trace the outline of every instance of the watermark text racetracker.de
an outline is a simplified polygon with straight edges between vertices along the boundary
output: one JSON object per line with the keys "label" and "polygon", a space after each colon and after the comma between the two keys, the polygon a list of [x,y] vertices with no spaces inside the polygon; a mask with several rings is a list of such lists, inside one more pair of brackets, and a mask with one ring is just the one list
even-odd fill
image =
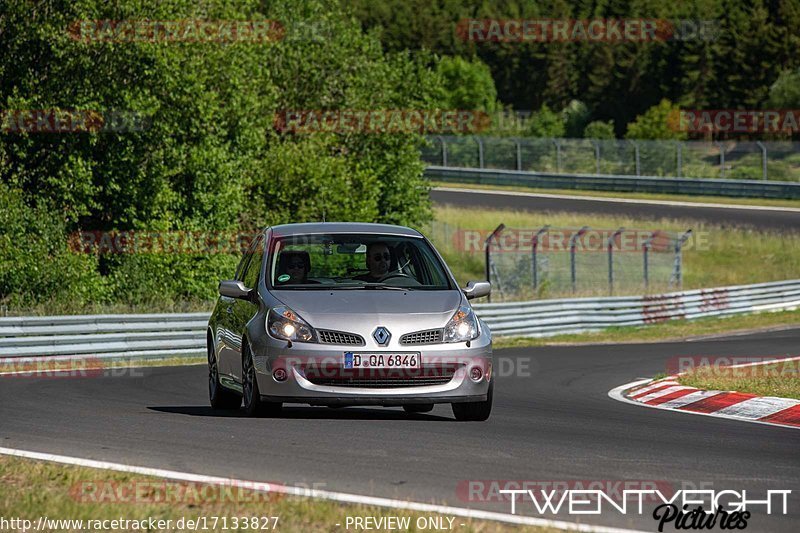
{"label": "watermark text racetracker.de", "polygon": [[668,358],[665,371],[672,375],[690,372],[701,372],[720,376],[749,378],[766,377],[800,378],[800,354],[788,355],[760,355],[681,355]]}
{"label": "watermark text racetracker.de", "polygon": [[0,516],[0,531],[27,533],[35,531],[39,532],[62,531],[100,532],[109,531],[223,531],[227,530],[242,531],[251,531],[272,530],[278,528],[279,516],[228,516],[202,515],[195,517],[184,517],[173,519],[167,519],[151,516],[136,518],[121,517],[101,519],[84,519],[56,518],[41,516],[35,519],[23,517],[8,517]]}
{"label": "watermark text racetracker.de", "polygon": [[618,19],[598,19],[463,19],[456,25],[456,33],[462,40],[470,42],[539,43],[560,42],[604,42],[611,43],[681,41],[698,40],[709,41],[716,40],[720,33],[720,22],[715,20],[696,20],[692,19],[678,20],[640,18]]}

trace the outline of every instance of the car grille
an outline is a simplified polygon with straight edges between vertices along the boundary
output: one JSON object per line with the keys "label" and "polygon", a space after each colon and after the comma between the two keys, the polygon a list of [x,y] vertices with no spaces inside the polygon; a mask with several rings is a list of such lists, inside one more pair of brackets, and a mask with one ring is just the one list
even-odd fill
{"label": "car grille", "polygon": [[360,346],[366,345],[364,339],[359,335],[351,333],[328,330],[317,330],[319,337],[319,342],[325,344],[347,345]]}
{"label": "car grille", "polygon": [[434,329],[430,330],[420,331],[406,334],[400,337],[400,344],[407,345],[434,344],[442,341],[442,329]]}
{"label": "car grille", "polygon": [[320,375],[312,369],[308,369],[305,373],[305,379],[315,385],[321,385],[341,387],[376,388],[395,388],[440,385],[447,384],[452,380],[457,368],[453,366],[448,367],[423,367],[420,371],[405,370],[361,371],[341,370],[333,375],[324,372]]}

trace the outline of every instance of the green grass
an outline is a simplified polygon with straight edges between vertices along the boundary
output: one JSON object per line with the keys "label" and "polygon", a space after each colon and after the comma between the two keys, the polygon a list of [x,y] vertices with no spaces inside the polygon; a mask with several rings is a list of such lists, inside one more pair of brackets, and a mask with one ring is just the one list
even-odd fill
{"label": "green grass", "polygon": [[592,343],[632,343],[661,342],[671,340],[680,340],[690,337],[723,334],[800,325],[800,310],[772,312],[724,317],[708,317],[690,321],[684,320],[673,320],[661,323],[637,327],[614,327],[593,333],[562,335],[543,338],[519,337],[496,337],[493,343],[494,349],[565,344]]}
{"label": "green grass", "polygon": [[[0,456],[0,516],[6,519],[20,517],[32,520],[35,525],[40,516],[52,519],[97,520],[129,519],[138,520],[151,517],[164,520],[193,519],[203,516],[208,517],[209,531],[223,531],[221,519],[227,517],[230,532],[233,517],[278,517],[276,531],[326,532],[343,530],[347,516],[390,516],[411,517],[412,524],[421,516],[440,516],[433,513],[421,513],[362,505],[346,505],[324,500],[233,490],[215,492],[196,485],[166,492],[163,487],[182,487],[175,482],[165,485],[162,479],[124,473],[40,462],[8,456]],[[557,530],[530,527],[516,528],[503,524],[455,517],[454,530],[491,533],[510,530],[543,533]],[[108,500],[116,493],[105,488],[112,487],[119,488],[118,495],[124,489],[136,486],[148,489],[132,492],[138,500]],[[219,517],[218,528],[210,529],[211,517]],[[92,498],[81,495],[91,494],[95,488],[102,497]],[[88,531],[68,528],[49,531]],[[181,531],[174,527],[156,531]],[[175,495],[164,502],[163,494]],[[199,497],[181,497],[199,493]],[[154,502],[160,493],[162,500]],[[104,529],[116,532],[122,529]],[[255,531],[241,528],[240,531]]]}
{"label": "green grass", "polygon": [[800,208],[800,200],[783,199],[723,197],[719,196],[700,196],[665,194],[617,192],[565,189],[549,189],[519,186],[492,185],[488,184],[460,183],[432,181],[431,186],[440,187],[523,192],[564,195],[580,197],[582,196],[612,198],[638,199],[656,201],[674,201],[692,203],[711,203],[735,205],[745,205]]}
{"label": "green grass", "polygon": [[733,391],[766,396],[800,399],[800,376],[797,372],[800,362],[781,363],[738,368],[712,367],[699,367],[681,375],[677,381],[683,385],[709,390]]}

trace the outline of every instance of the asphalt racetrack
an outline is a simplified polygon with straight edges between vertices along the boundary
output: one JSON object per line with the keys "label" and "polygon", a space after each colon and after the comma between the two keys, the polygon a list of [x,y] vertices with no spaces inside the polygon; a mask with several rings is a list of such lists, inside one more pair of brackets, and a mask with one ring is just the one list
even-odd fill
{"label": "asphalt racetrack", "polygon": [[[669,358],[678,355],[795,355],[800,342],[800,328],[695,342],[629,345],[566,346],[499,350],[494,353],[497,378],[493,416],[485,423],[458,423],[447,405],[437,406],[431,414],[409,415],[395,408],[331,408],[290,405],[280,418],[247,419],[239,412],[214,412],[208,407],[205,366],[155,368],[120,371],[118,376],[63,378],[0,377],[0,446],[219,476],[311,486],[328,490],[510,512],[509,502],[470,501],[465,480],[608,481],[654,482],[675,489],[747,490],[751,498],[763,498],[767,490],[791,490],[788,515],[766,515],[762,506],[754,508],[747,531],[800,531],[800,430],[643,408],[613,400],[607,394],[613,387],[664,371]],[[656,531],[656,521],[646,513],[623,515],[612,509],[594,516],[540,515],[551,518]],[[537,515],[529,501],[518,504],[518,513]]]}
{"label": "asphalt racetrack", "polygon": [[[478,193],[474,192],[445,190],[431,190],[430,195],[435,204],[447,204],[459,207],[475,207],[548,213],[565,212],[590,215],[619,215],[648,220],[664,218],[683,219],[690,223],[694,220],[716,224],[725,227],[744,227],[762,230],[786,232],[800,231],[800,211],[782,210],[762,210],[662,204],[598,201],[577,196],[569,198],[554,198],[539,196],[533,191],[529,195],[516,193],[506,194],[494,191],[482,190]],[[543,217],[542,226],[548,221]],[[450,189],[459,187],[455,184]]]}

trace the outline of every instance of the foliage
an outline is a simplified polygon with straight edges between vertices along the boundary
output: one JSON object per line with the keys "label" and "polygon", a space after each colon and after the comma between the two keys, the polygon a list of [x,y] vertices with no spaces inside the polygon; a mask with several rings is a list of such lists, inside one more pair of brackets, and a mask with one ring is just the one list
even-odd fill
{"label": "foliage", "polygon": [[[121,0],[110,4],[101,0],[45,0],[34,5],[25,0],[7,0],[0,21],[0,110],[118,110],[143,119],[144,128],[73,133],[0,133],[0,181],[36,214],[46,213],[48,246],[63,251],[68,233],[80,230],[193,231],[197,232],[250,230],[267,224],[321,220],[354,220],[419,225],[430,218],[429,200],[418,152],[421,134],[328,133],[294,134],[275,130],[275,114],[287,110],[320,110],[441,109],[445,93],[433,55],[385,52],[375,34],[367,34],[331,0],[279,0],[266,4],[256,0],[224,0],[201,4],[187,0]],[[72,265],[51,271],[53,284],[76,268],[103,287],[108,285],[115,300],[134,303],[146,298],[211,298],[218,278],[231,275],[235,258],[209,254],[122,254],[97,258],[59,253],[52,259]],[[177,20],[278,20],[287,32],[278,42],[101,42],[71,38],[67,29],[78,20]],[[35,271],[35,256],[45,250],[33,247],[30,261],[22,261],[6,248],[0,260],[16,263],[14,280],[4,281],[2,291],[21,291],[18,279]],[[3,213],[21,226],[14,238],[36,231],[35,220],[21,208]],[[479,73],[491,84],[487,69],[472,62],[466,72]],[[48,288],[31,296],[39,301],[57,294]]]}
{"label": "foliage", "polygon": [[565,131],[565,127],[564,120],[561,114],[553,111],[545,104],[540,110],[533,114],[529,120],[527,134],[534,137],[545,137],[549,138],[556,137],[564,137]]}
{"label": "foliage", "polygon": [[671,103],[668,99],[663,99],[660,103],[647,110],[644,114],[637,116],[635,121],[629,124],[626,135],[626,139],[652,139],[661,140],[668,139],[679,140],[684,139],[688,136],[685,131],[680,131],[679,124],[679,119],[680,107]]}
{"label": "foliage", "polygon": [[615,138],[614,125],[613,121],[593,121],[586,126],[583,133],[583,137],[590,139],[600,139],[609,140]]}
{"label": "foliage", "polygon": [[443,100],[443,104],[447,109],[477,110],[491,112],[497,109],[497,95],[490,69],[479,59],[468,60],[457,56],[444,56],[438,61],[437,70],[442,79],[446,95]]}

